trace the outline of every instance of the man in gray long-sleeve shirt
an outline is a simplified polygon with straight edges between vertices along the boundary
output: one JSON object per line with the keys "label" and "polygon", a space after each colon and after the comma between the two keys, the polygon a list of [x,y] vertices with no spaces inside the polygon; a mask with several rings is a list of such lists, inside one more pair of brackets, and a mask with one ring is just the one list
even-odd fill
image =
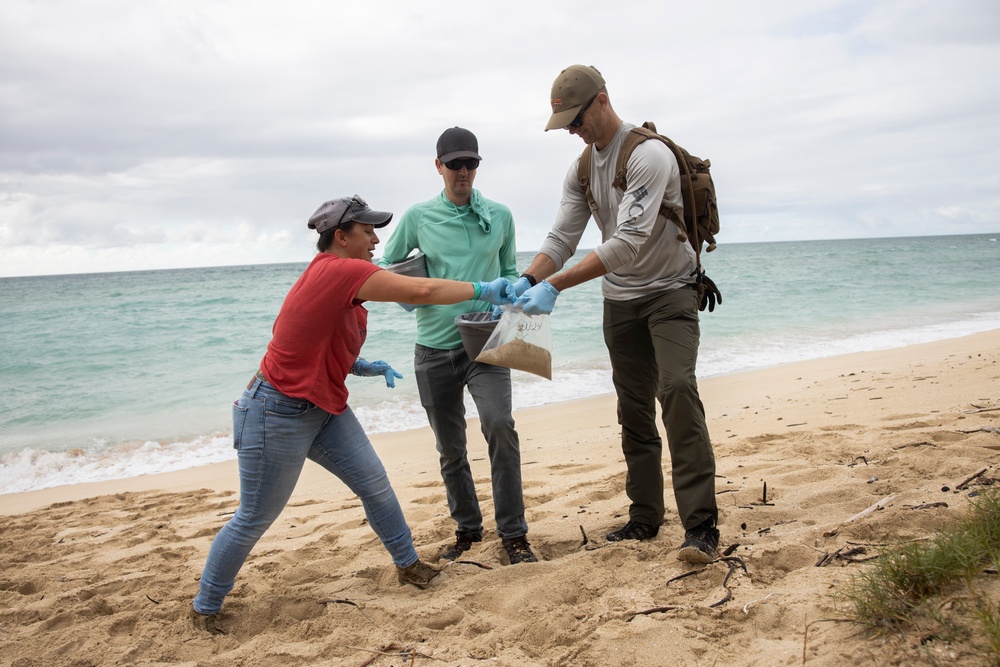
{"label": "man in gray long-sleeve shirt", "polygon": [[[568,170],[555,223],[525,274],[515,284],[519,303],[527,314],[550,312],[560,291],[603,276],[604,334],[610,356],[627,467],[626,492],[631,501],[627,525],[606,535],[609,541],[653,539],[665,517],[662,442],[657,429],[655,402],[660,401],[670,454],[674,495],[686,536],[677,557],[690,562],[708,562],[716,558],[719,539],[715,483],[715,459],[695,376],[699,334],[698,258],[691,245],[678,234],[673,222],[660,214],[660,200],[666,197],[678,212],[683,209],[678,165],[669,148],[659,141],[642,141],[629,157],[624,191],[613,187],[615,167],[624,139],[633,125],[623,122],[612,108],[603,76],[593,67],[575,65],[563,70],[552,85],[552,114],[545,130],[564,128],[595,148],[591,152],[590,186],[597,208],[592,212],[578,176],[579,157]],[[602,243],[570,269],[560,270],[574,253],[591,216],[601,231]]]}

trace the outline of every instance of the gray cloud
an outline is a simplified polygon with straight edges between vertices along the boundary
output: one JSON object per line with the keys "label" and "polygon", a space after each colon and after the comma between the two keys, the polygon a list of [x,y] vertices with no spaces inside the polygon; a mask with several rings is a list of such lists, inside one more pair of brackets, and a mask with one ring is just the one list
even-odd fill
{"label": "gray cloud", "polygon": [[644,3],[610,11],[603,2],[529,3],[518,0],[495,6],[377,0],[366,3],[163,2],[36,2],[13,0],[0,6],[0,275],[307,260],[314,240],[303,222],[325,198],[357,192],[382,208],[398,211],[435,194],[442,184],[432,165],[434,140],[445,127],[458,124],[477,132],[485,158],[476,182],[486,195],[509,204],[516,216],[520,249],[535,248],[548,229],[567,167],[583,146],[564,132],[543,133],[550,82],[562,67],[578,61],[604,71],[615,107],[627,121],[651,120],[694,153],[711,158],[722,200],[723,242],[960,233],[1000,230],[1000,87],[1000,7],[990,1],[861,3],[850,0],[694,3]]}

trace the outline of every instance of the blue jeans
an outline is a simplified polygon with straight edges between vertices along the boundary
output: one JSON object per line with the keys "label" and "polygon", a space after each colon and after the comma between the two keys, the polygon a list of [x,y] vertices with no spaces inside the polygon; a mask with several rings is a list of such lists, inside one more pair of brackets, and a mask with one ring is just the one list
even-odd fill
{"label": "blue jeans", "polygon": [[418,556],[413,546],[411,534],[382,464],[366,435],[350,408],[340,415],[330,414],[306,400],[286,396],[266,382],[256,379],[233,407],[234,445],[237,450],[240,481],[240,503],[236,513],[217,534],[210,549],[200,582],[200,590],[193,603],[196,611],[206,614],[218,613],[251,549],[282,511],[291,495],[307,457],[338,477],[361,499],[368,522],[398,566],[405,567],[417,562]]}
{"label": "blue jeans", "polygon": [[670,454],[673,491],[681,522],[685,529],[690,529],[709,519],[719,522],[715,491],[715,459],[696,378],[696,366],[700,335],[697,291],[680,287],[629,301],[604,301],[604,334],[612,366],[612,375],[618,399],[618,417],[622,430],[622,447],[627,466],[626,493],[631,501],[630,520],[658,526],[664,519],[664,481],[662,469],[662,443],[656,424],[656,400],[660,403]]}
{"label": "blue jeans", "polygon": [[445,351],[418,345],[415,349],[415,373],[420,399],[436,438],[436,445],[450,513],[457,525],[456,533],[467,533],[481,538],[483,533],[483,519],[468,460],[465,412],[463,389],[467,387],[477,407],[491,465],[492,487],[497,534],[502,538],[523,536],[529,531],[524,515],[519,442],[512,415],[510,370],[503,367],[471,361],[463,348]]}

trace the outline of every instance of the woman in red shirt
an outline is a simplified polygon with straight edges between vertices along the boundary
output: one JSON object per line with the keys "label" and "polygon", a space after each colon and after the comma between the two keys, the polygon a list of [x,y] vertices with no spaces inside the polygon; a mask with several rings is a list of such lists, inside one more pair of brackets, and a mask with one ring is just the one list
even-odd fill
{"label": "woman in red shirt", "polygon": [[313,460],[343,481],[361,499],[368,522],[392,557],[400,583],[425,588],[439,571],[418,559],[403,513],[381,462],[347,402],[346,375],[384,376],[390,388],[400,375],[384,361],[368,362],[359,356],[367,331],[366,301],[403,302],[413,304],[450,304],[477,298],[498,306],[513,301],[507,279],[476,283],[402,276],[383,270],[371,262],[378,239],[375,229],[389,224],[393,214],[373,210],[357,195],[324,202],[307,224],[319,232],[318,253],[288,293],[273,326],[273,335],[259,368],[240,399],[233,405],[234,435],[240,478],[240,506],[213,541],[193,605],[197,624],[215,635],[224,633],[217,616],[250,550],[282,511],[295,486],[306,458]]}

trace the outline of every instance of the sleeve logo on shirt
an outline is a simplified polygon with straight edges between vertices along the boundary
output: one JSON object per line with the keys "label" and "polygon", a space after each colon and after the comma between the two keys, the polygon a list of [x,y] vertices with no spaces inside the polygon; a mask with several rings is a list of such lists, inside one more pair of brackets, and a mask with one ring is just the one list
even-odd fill
{"label": "sleeve logo on shirt", "polygon": [[633,201],[629,207],[628,213],[629,217],[626,222],[630,224],[634,223],[644,212],[644,206],[640,203],[642,199],[648,196],[648,191],[644,186],[640,186],[632,193]]}

